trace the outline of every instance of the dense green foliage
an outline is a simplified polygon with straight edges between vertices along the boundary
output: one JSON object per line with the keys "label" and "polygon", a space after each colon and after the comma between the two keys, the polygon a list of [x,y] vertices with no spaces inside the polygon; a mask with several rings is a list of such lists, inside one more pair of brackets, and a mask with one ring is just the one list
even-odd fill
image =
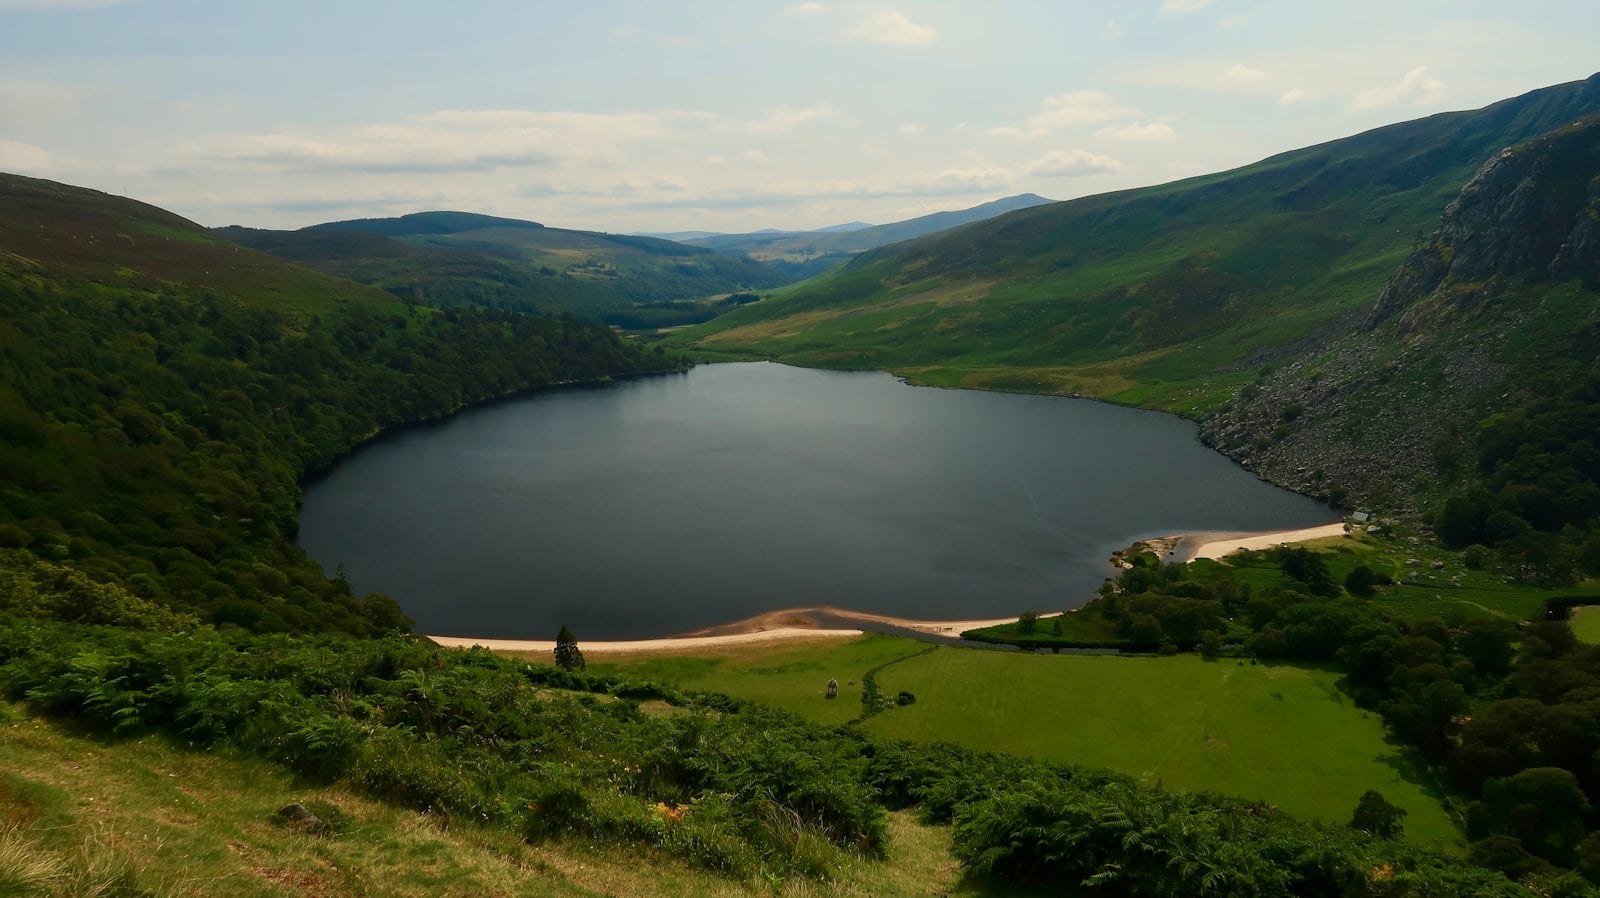
{"label": "dense green foliage", "polygon": [[1600,374],[1591,373],[1562,391],[1539,397],[1483,423],[1477,439],[1477,472],[1481,477],[1470,491],[1446,501],[1436,517],[1440,539],[1457,548],[1479,543],[1496,549],[1527,577],[1554,583],[1570,582],[1578,573],[1600,575],[1600,450]]}
{"label": "dense green foliage", "polygon": [[[195,745],[251,751],[316,777],[342,779],[376,797],[514,828],[532,840],[571,836],[614,844],[653,847],[709,868],[743,876],[826,875],[840,858],[885,851],[884,810],[917,806],[929,820],[955,823],[955,853],[970,870],[1022,881],[1100,883],[1111,895],[1515,895],[1522,887],[1456,861],[1340,826],[1308,826],[1263,806],[1203,794],[1176,795],[1138,786],[1118,777],[938,745],[889,744],[814,726],[781,711],[642,683],[510,662],[481,651],[457,652],[398,637],[365,641],[195,630],[174,635],[8,618],[0,619],[0,686],[38,708],[120,736],[163,732]],[[645,713],[640,699],[671,702],[671,714]]]}
{"label": "dense green foliage", "polygon": [[[1345,688],[1363,705],[1381,713],[1388,729],[1448,774],[1471,802],[1466,818],[1475,858],[1512,876],[1570,868],[1600,878],[1600,819],[1592,810],[1600,800],[1600,775],[1592,762],[1600,750],[1600,648],[1579,643],[1564,621],[1542,621],[1518,627],[1501,617],[1473,617],[1452,626],[1436,618],[1404,619],[1387,610],[1381,601],[1341,594],[1323,557],[1302,548],[1267,552],[1283,573],[1278,583],[1250,583],[1231,575],[1231,566],[1158,565],[1149,556],[1125,571],[1084,612],[1115,622],[1129,646],[1200,641],[1209,628],[1256,658],[1334,665],[1345,674]],[[1246,554],[1237,569],[1248,569],[1253,559]]]}
{"label": "dense green foliage", "polygon": [[[33,256],[0,254],[0,549],[17,549],[185,613],[261,631],[331,629],[363,633],[410,627],[392,600],[374,595],[358,600],[341,581],[331,581],[294,546],[301,477],[322,469],[360,442],[389,427],[446,414],[466,405],[539,386],[679,367],[678,360],[621,341],[597,323],[478,310],[415,308],[217,241],[203,230],[138,204],[17,178],[0,184],[25,203],[44,204],[62,220],[70,216],[95,238],[91,247],[70,241],[21,243]],[[117,262],[139,263],[143,252],[119,237],[159,227],[167,257],[161,280],[117,275]],[[189,285],[225,262],[251,272],[252,287],[237,292]],[[29,561],[8,552],[0,560],[13,578],[37,574]]]}

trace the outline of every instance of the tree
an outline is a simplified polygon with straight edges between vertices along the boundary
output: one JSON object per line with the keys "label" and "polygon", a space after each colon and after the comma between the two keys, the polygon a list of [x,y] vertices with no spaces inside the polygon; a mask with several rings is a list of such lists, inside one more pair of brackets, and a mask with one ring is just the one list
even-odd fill
{"label": "tree", "polygon": [[1585,819],[1592,809],[1576,777],[1569,771],[1559,768],[1528,768],[1504,779],[1489,779],[1484,783],[1483,794],[1495,830],[1515,837],[1530,853],[1564,866],[1570,866],[1575,858],[1574,848],[1587,834]]}
{"label": "tree", "polygon": [[558,634],[554,651],[555,665],[565,670],[578,670],[585,667],[585,660],[573,634],[568,627],[563,626]]}
{"label": "tree", "polygon": [[1346,590],[1352,595],[1362,597],[1370,597],[1375,594],[1379,586],[1386,586],[1392,583],[1392,579],[1387,576],[1377,572],[1363,564],[1352,569],[1345,579],[1344,584]]}
{"label": "tree", "polygon": [[1035,611],[1025,611],[1019,616],[1018,623],[1019,632],[1025,634],[1030,634],[1036,631],[1039,614]]}
{"label": "tree", "polygon": [[1403,831],[1402,819],[1408,812],[1404,809],[1389,803],[1379,791],[1368,789],[1360,798],[1350,822],[1351,827],[1379,838],[1393,840],[1400,838]]}

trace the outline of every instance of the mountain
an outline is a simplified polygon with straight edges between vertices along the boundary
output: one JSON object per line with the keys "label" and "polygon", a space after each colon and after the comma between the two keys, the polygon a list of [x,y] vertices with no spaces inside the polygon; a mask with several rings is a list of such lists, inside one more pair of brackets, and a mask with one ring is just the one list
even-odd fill
{"label": "mountain", "polygon": [[[1271,479],[1305,490],[1340,488],[1361,497],[1394,501],[1428,489],[1434,479],[1471,484],[1475,467],[1498,477],[1497,491],[1512,485],[1504,457],[1481,456],[1488,434],[1571,390],[1586,391],[1600,348],[1600,117],[1592,115],[1489,158],[1442,212],[1431,234],[1416,243],[1376,296],[1325,342],[1255,379],[1226,409],[1204,422],[1204,438]],[[1575,501],[1589,490],[1576,480],[1517,485],[1525,504],[1557,492]],[[1515,511],[1541,530],[1587,525],[1593,514],[1550,516],[1530,506]],[[1584,413],[1565,408],[1558,443],[1582,445],[1597,435],[1581,431]],[[1542,461],[1541,477],[1559,467]]]}
{"label": "mountain", "polygon": [[322,308],[337,301],[370,302],[383,300],[382,295],[328,275],[285,264],[269,256],[247,250],[172,213],[120,197],[43,180],[0,174],[0,262],[16,270],[39,271],[42,276],[81,279],[136,290],[159,291],[164,283],[173,282],[279,308]]}
{"label": "mountain", "polygon": [[346,584],[330,579],[294,545],[301,481],[384,428],[451,413],[465,405],[544,385],[679,367],[674,359],[620,340],[601,324],[473,309],[434,310],[237,245],[170,212],[123,198],[47,181],[0,174],[0,611],[66,602],[69,620],[99,624],[150,616],[272,631],[374,632],[410,627],[391,598],[352,596]]}
{"label": "mountain", "polygon": [[634,232],[631,236],[648,237],[679,242],[684,242],[695,239],[716,236],[723,232],[696,230],[689,230],[687,231],[663,232]]}
{"label": "mountain", "polygon": [[567,311],[602,317],[646,307],[694,302],[694,308],[672,310],[701,322],[715,312],[697,302],[710,297],[767,289],[791,282],[781,270],[737,254],[718,253],[664,239],[559,229],[531,222],[458,212],[425,212],[394,218],[331,222],[292,232],[234,227],[218,229],[219,236],[290,261],[384,290],[400,298],[436,305],[468,305],[530,311]]}
{"label": "mountain", "polygon": [[845,223],[816,229],[816,233],[822,233],[826,234],[837,233],[850,233],[874,227],[870,223],[858,221]]}
{"label": "mountain", "polygon": [[544,225],[534,222],[463,212],[437,211],[407,214],[397,218],[361,219],[332,222],[311,226],[305,230],[323,230],[367,233],[389,237],[429,235],[450,235],[495,228],[526,229],[541,229]]}
{"label": "mountain", "polygon": [[1054,202],[1033,194],[1021,194],[962,210],[935,213],[904,221],[882,225],[869,225],[857,222],[810,231],[782,231],[769,229],[745,234],[726,234],[685,241],[693,245],[729,252],[741,252],[753,258],[784,267],[798,277],[809,277],[863,252],[885,245],[934,233],[969,223],[988,219],[1016,210]]}
{"label": "mountain", "polygon": [[1364,316],[1392,274],[1479,168],[1501,151],[1600,110],[1600,76],[1543,89],[1474,111],[1441,114],[1278,155],[1229,172],[1032,208],[863,254],[846,266],[673,337],[703,350],[822,366],[889,369],[922,383],[1092,396],[1201,415],[1223,407],[1262,365],[1298,354],[1339,332],[1348,318]]}

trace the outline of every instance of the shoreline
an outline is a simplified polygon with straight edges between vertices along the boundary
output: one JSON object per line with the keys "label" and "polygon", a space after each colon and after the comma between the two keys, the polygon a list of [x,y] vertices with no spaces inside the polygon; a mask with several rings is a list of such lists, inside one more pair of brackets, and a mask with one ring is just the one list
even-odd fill
{"label": "shoreline", "polygon": [[[854,638],[875,630],[934,641],[959,641],[963,631],[1013,622],[1016,617],[958,620],[915,620],[827,606],[819,606],[776,611],[671,637],[629,640],[579,641],[580,648],[586,655],[657,654],[762,644]],[[1342,521],[1306,528],[1264,532],[1199,531],[1137,541],[1162,548],[1164,559],[1186,563],[1200,558],[1217,559],[1243,549],[1258,549],[1343,535],[1346,527]],[[463,649],[477,647],[503,652],[552,653],[554,640],[527,640],[429,635],[424,637],[443,647]]]}
{"label": "shoreline", "polygon": [[1183,534],[1168,555],[1185,563],[1200,559],[1216,560],[1238,551],[1272,548],[1283,544],[1304,542],[1345,535],[1345,522],[1340,521],[1327,524],[1290,530],[1266,532],[1200,532]]}

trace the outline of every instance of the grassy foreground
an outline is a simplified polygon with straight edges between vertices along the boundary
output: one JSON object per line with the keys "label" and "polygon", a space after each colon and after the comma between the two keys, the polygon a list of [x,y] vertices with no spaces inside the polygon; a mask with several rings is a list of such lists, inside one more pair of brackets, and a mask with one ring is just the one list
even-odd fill
{"label": "grassy foreground", "polygon": [[[1334,673],[1287,666],[1239,666],[1236,661],[1204,662],[1195,656],[1123,658],[1029,654],[946,648],[922,655],[927,646],[906,639],[869,635],[855,641],[780,648],[745,646],[705,655],[627,657],[594,668],[671,681],[687,688],[720,692],[785,708],[823,723],[840,724],[861,713],[860,684],[866,672],[887,663],[876,676],[883,693],[912,692],[918,701],[871,716],[863,728],[877,735],[923,741],[952,740],[971,747],[1024,754],[1052,761],[1107,768],[1176,789],[1205,790],[1265,800],[1305,818],[1345,823],[1364,789],[1376,789],[1407,812],[1406,831],[1414,841],[1444,846],[1459,836],[1436,797],[1429,794],[1410,750],[1387,743],[1377,716],[1356,707],[1336,689]],[[829,702],[822,691],[829,677],[840,680],[840,697]]]}
{"label": "grassy foreground", "polygon": [[[237,896],[243,898],[294,896],[535,896],[557,898],[648,895],[732,898],[774,892],[696,870],[657,856],[642,864],[638,856],[566,842],[528,845],[512,833],[366,800],[344,789],[298,781],[278,767],[255,760],[188,751],[156,738],[123,741],[88,738],[25,715],[18,705],[0,704],[0,894],[39,896]],[[949,828],[919,825],[908,812],[891,815],[893,851],[887,862],[863,862],[835,883],[795,882],[777,895],[1022,897],[1030,892],[963,880],[949,851]],[[335,822],[328,833],[310,834],[275,821],[277,808],[299,801]]]}

